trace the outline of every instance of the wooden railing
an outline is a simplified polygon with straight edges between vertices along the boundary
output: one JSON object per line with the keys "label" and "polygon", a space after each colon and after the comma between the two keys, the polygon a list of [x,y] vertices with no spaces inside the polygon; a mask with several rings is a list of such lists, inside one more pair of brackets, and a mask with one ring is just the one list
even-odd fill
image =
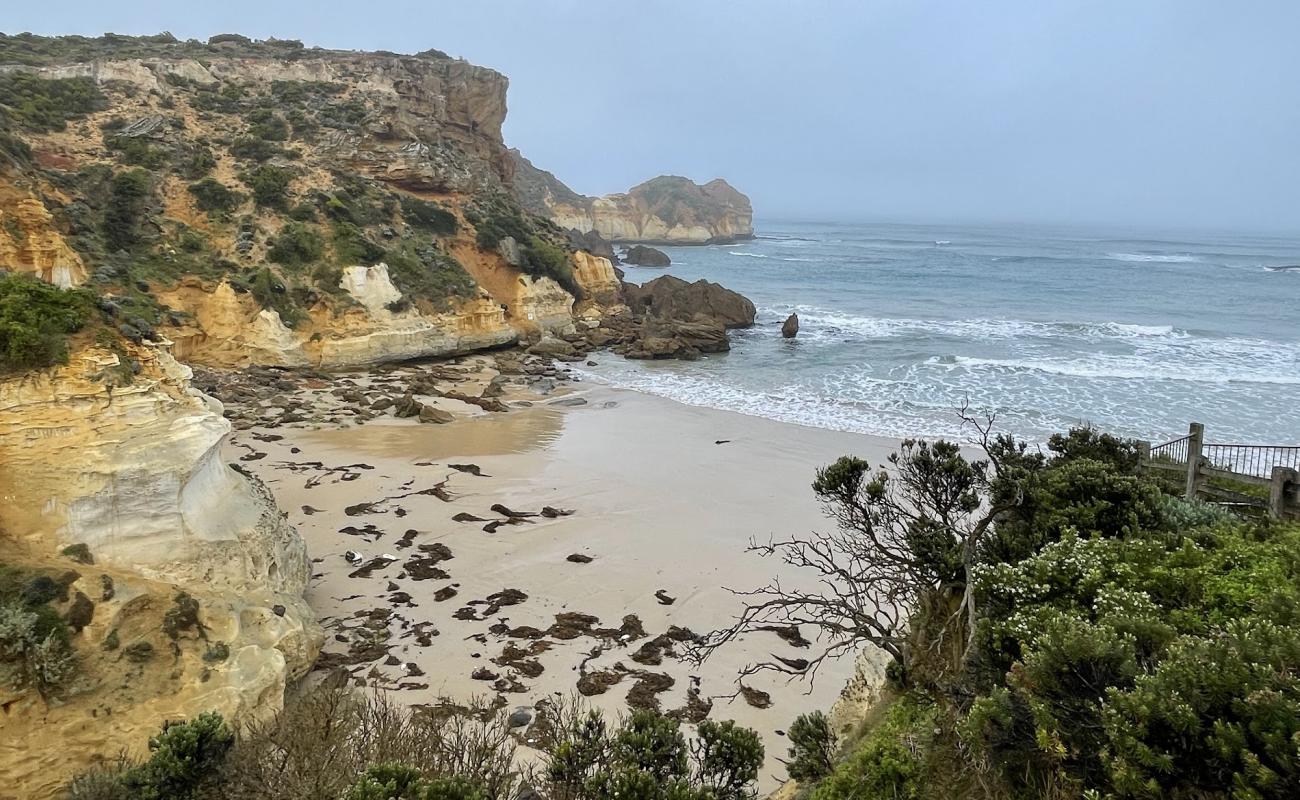
{"label": "wooden railing", "polygon": [[1147,442],[1138,442],[1141,468],[1183,476],[1186,499],[1202,497],[1212,502],[1244,510],[1259,510],[1276,519],[1300,518],[1300,446],[1284,446],[1206,443],[1204,439],[1204,425],[1191,422],[1187,436],[1154,446]]}

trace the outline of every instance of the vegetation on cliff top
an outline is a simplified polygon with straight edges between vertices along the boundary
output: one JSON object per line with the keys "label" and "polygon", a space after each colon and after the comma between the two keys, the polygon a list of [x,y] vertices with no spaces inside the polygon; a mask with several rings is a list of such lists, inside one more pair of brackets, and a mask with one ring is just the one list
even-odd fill
{"label": "vegetation on cliff top", "polygon": [[890,654],[889,691],[869,723],[849,739],[833,772],[814,754],[817,736],[803,731],[794,763],[817,800],[852,798],[1286,798],[1300,795],[1300,531],[1293,525],[1244,520],[1220,509],[1167,497],[1137,467],[1132,445],[1085,429],[1053,438],[1047,455],[984,431],[985,459],[970,461],[954,444],[906,442],[885,473],[849,456],[818,472],[814,488],[839,530],[758,547],[823,576],[823,590],[806,594],[774,586],[759,592],[738,627],[713,635],[711,648],[754,626],[804,624],[824,631],[825,649],[805,663],[774,662],[753,667],[799,673],[815,671],[825,654],[872,644]]}
{"label": "vegetation on cliff top", "polygon": [[677,720],[649,711],[638,711],[614,724],[576,702],[543,700],[528,732],[531,744],[542,753],[542,764],[529,767],[517,757],[516,742],[501,711],[483,706],[412,709],[348,688],[346,676],[337,676],[287,702],[282,713],[233,734],[216,714],[204,714],[189,722],[170,724],[150,742],[150,757],[138,762],[126,758],[83,774],[69,785],[70,800],[121,800],[141,798],[317,800],[324,797],[363,800],[515,800],[532,790],[554,800],[746,800],[752,797],[764,750],[755,733],[729,723],[702,722],[696,737],[688,742]]}
{"label": "vegetation on cliff top", "polygon": [[95,318],[95,308],[92,295],[86,291],[65,290],[26,276],[7,274],[0,276],[0,376],[67,363],[68,356],[68,338]]}
{"label": "vegetation on cliff top", "polygon": [[[160,302],[157,292],[194,276],[205,281],[227,281],[293,325],[308,319],[309,312],[341,312],[355,303],[339,286],[343,267],[387,263],[403,309],[444,310],[456,299],[477,295],[477,285],[451,253],[450,240],[462,234],[456,209],[355,172],[346,158],[335,158],[325,138],[340,130],[354,137],[367,137],[365,124],[385,114],[365,89],[348,80],[262,80],[230,76],[209,84],[167,70],[155,72],[164,87],[150,91],[126,80],[99,84],[87,77],[53,79],[20,69],[0,74],[0,150],[52,213],[53,224],[89,268],[94,289],[129,303],[152,326],[184,321]],[[0,63],[37,66],[112,58],[225,56],[284,60],[302,54],[335,55],[329,51],[305,51],[299,43],[251,40],[228,34],[205,43],[180,42],[165,34],[154,37],[48,37],[0,35]],[[489,187],[466,204],[484,210],[478,240],[496,243],[506,230],[517,234],[523,272],[553,277],[575,293],[565,239],[547,223],[520,212],[514,200]],[[75,144],[70,152],[64,139],[51,148],[48,133],[65,129]],[[441,158],[471,158],[434,141]],[[419,57],[445,59],[446,55],[432,51]]]}
{"label": "vegetation on cliff top", "polygon": [[[204,41],[193,39],[181,40],[167,32],[154,35],[132,36],[108,33],[96,38],[76,35],[49,37],[26,33],[11,35],[0,34],[0,63],[39,66],[84,62],[99,59],[174,58],[210,59],[219,57],[268,58],[287,61],[305,58],[336,57],[354,57],[356,52],[305,47],[301,41],[286,39],[255,40],[239,34],[217,34]],[[446,53],[430,49],[410,57],[444,60],[450,58]]]}

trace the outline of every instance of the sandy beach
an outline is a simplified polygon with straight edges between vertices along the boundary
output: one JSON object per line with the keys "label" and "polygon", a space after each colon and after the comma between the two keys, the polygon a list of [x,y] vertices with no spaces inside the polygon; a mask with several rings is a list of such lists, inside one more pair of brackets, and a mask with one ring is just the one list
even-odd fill
{"label": "sandy beach", "polygon": [[781,563],[744,552],[748,541],[828,526],[809,488],[816,468],[846,453],[882,462],[897,440],[802,427],[582,382],[528,401],[514,394],[509,412],[490,414],[454,401],[437,401],[459,418],[438,426],[382,416],[365,424],[241,429],[233,438],[229,458],[265,480],[306,540],[315,564],[307,599],[327,627],[325,666],[339,665],[411,705],[488,698],[512,710],[582,689],[588,702],[615,713],[626,710],[629,698],[692,718],[733,719],[760,732],[767,748],[763,787],[783,780],[784,730],[798,714],[832,705],[854,668],[848,659],[825,664],[813,684],[765,674],[746,679],[750,697],[737,694],[736,675],[744,665],[772,653],[796,659],[803,651],[771,632],[751,636],[696,667],[682,660],[681,638],[728,625],[742,604],[727,588],[755,588],[778,576],[790,583],[800,579]]}

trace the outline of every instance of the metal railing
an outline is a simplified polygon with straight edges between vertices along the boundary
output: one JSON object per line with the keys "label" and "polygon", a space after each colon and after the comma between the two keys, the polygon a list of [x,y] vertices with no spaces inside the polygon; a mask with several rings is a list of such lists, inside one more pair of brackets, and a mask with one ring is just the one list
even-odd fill
{"label": "metal railing", "polygon": [[1264,478],[1270,478],[1274,467],[1283,467],[1300,470],[1300,446],[1284,446],[1229,444],[1213,444],[1207,443],[1202,445],[1202,454],[1213,466],[1233,472]]}
{"label": "metal railing", "polygon": [[1240,510],[1253,509],[1276,518],[1300,518],[1300,446],[1278,445],[1217,444],[1204,442],[1204,425],[1191,422],[1188,435],[1154,446],[1147,442],[1138,442],[1139,460],[1143,468],[1163,473],[1167,478],[1185,482],[1184,496],[1189,500],[1199,497]]}

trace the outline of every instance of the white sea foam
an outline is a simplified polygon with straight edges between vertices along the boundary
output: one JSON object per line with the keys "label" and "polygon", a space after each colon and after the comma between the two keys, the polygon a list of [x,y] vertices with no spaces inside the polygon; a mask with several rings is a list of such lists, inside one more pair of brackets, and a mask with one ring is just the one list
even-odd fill
{"label": "white sea foam", "polygon": [[727,252],[731,255],[765,259],[770,257],[768,255],[743,251],[731,250]]}
{"label": "white sea foam", "polygon": [[1127,253],[1107,253],[1106,258],[1110,260],[1125,262],[1152,263],[1196,263],[1201,261],[1201,257],[1185,254],[1149,254]]}

